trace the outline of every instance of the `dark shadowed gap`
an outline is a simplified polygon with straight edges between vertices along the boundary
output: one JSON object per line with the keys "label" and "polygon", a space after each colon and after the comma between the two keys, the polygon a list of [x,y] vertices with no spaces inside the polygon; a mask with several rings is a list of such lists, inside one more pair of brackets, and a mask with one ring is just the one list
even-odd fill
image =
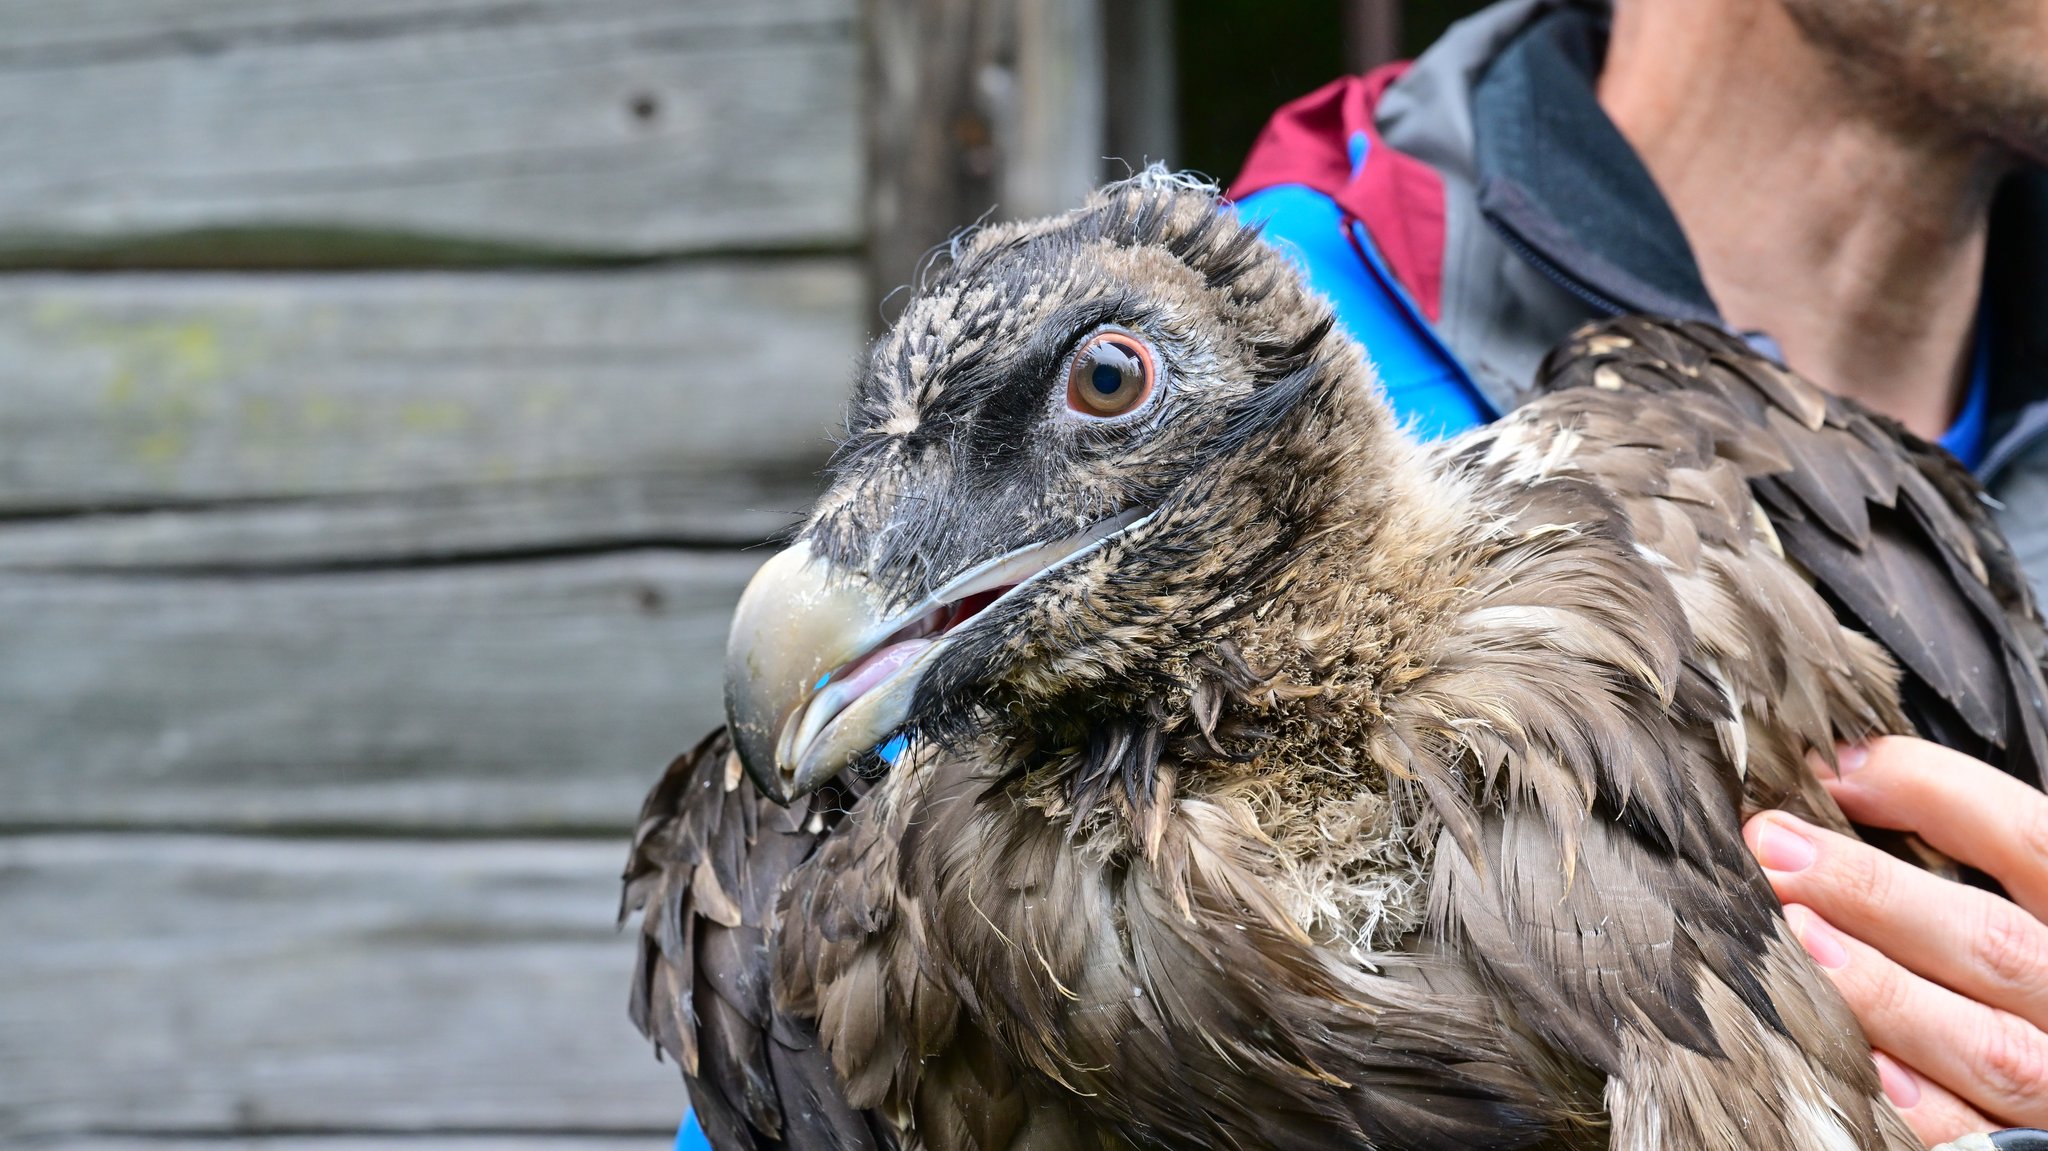
{"label": "dark shadowed gap", "polygon": [[[1178,4],[1174,14],[1178,66],[1179,166],[1200,171],[1224,183],[1233,177],[1261,127],[1275,108],[1344,74],[1347,68],[1346,20],[1348,0],[1200,0]],[[1402,54],[1412,57],[1433,42],[1450,23],[1484,6],[1479,0],[1403,0],[1400,17]]]}

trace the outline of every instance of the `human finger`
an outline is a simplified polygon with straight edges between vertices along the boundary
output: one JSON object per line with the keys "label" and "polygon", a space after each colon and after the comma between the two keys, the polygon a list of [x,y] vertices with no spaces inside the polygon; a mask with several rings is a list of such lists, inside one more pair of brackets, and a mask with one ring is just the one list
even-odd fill
{"label": "human finger", "polygon": [[2022,908],[1997,895],[1940,877],[1859,841],[1822,829],[1783,812],[1764,812],[1745,825],[1744,834],[1781,901],[1810,907],[1833,926],[1868,944],[1912,972],[1971,999],[2016,1014],[2035,1026],[2048,1027],[2048,927]]}
{"label": "human finger", "polygon": [[1989,1127],[2038,1125],[2048,1121],[2048,1035],[2019,1017],[1972,1001],[1910,972],[1865,943],[1833,928],[1811,909],[1794,903],[1785,910],[1794,934],[1843,995],[1873,1045],[1919,1074],[1923,1086],[1931,1081],[1986,1117]]}
{"label": "human finger", "polygon": [[1943,853],[1997,878],[2018,904],[2039,919],[2048,917],[2048,795],[1978,760],[1924,740],[1893,735],[1838,750],[1839,773],[1822,770],[1819,777],[1850,819],[1865,825],[1912,832]]}
{"label": "human finger", "polygon": [[1924,1143],[1931,1146],[1957,1139],[1964,1135],[1992,1130],[1998,1124],[1944,1088],[1882,1051],[1873,1053],[1885,1095]]}

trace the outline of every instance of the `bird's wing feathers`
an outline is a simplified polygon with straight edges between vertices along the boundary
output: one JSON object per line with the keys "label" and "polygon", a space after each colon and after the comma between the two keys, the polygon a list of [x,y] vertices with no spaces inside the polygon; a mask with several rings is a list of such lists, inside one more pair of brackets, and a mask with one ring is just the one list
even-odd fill
{"label": "bird's wing feathers", "polygon": [[642,916],[639,955],[629,1008],[634,1024],[682,1067],[700,1124],[720,1149],[794,1147],[863,1150],[890,1145],[879,1119],[849,1106],[810,1021],[784,1012],[772,996],[773,942],[779,898],[790,875],[817,850],[835,794],[815,795],[810,803],[784,809],[762,797],[744,775],[722,728],[675,761],[644,803],[623,880],[622,918],[637,912]]}
{"label": "bird's wing feathers", "polygon": [[[1504,503],[1499,545],[1425,695],[1488,776],[1506,783],[1471,813],[1479,834],[1443,838],[1431,907],[1434,926],[1502,987],[1526,1020],[1606,1072],[1615,1146],[1896,1146],[1895,1118],[1874,1102],[1878,1086],[1850,1016],[1783,926],[1770,889],[1740,841],[1740,808],[1788,804],[1824,823],[1847,826],[1805,766],[1808,753],[1908,725],[1889,692],[1895,673],[1878,644],[1845,628],[1801,573],[1751,491],[1750,476],[1796,471],[1799,454],[1827,456],[1790,417],[1701,390],[1640,388],[1613,371],[1542,398],[1442,449]],[[1874,534],[1878,506],[1866,496],[1877,453],[1853,438],[1805,498],[1813,521]],[[1495,700],[1510,718],[1457,712],[1471,700]]]}
{"label": "bird's wing feathers", "polygon": [[[1735,715],[1718,722],[1723,755],[1739,767],[1743,807],[1784,806],[1839,829],[1847,823],[1801,762],[1812,752],[1831,756],[1831,741],[1913,729],[2038,782],[2043,761],[2042,628],[2023,575],[1986,513],[1974,482],[1949,456],[1758,357],[1739,341],[1707,327],[1621,319],[1581,331],[1545,363],[1539,400],[1511,416],[1498,434],[1534,440],[1522,451],[1605,488],[1621,508],[1636,547],[1675,588],[1699,651],[1695,670],[1721,689]],[[1583,895],[1516,900],[1497,884],[1499,901],[1597,952],[1613,950],[1604,935],[1656,949],[1664,926],[1593,930],[1580,903],[1607,901],[1639,884],[1674,908],[1679,935],[1702,950],[1685,1001],[1709,1024],[1718,1054],[1669,1029],[1619,1029],[1622,1061],[1607,1094],[1617,1148],[1668,1145],[1677,1130],[1692,1129],[1681,1145],[1742,1147],[1779,1123],[1796,1144],[1917,1147],[1897,1113],[1880,1100],[1855,1020],[1785,927],[1724,803],[1703,813],[1720,821],[1714,866],[1668,856],[1613,824],[1592,828],[1583,848],[1590,860],[1609,839],[1622,865],[1602,868]],[[1609,1005],[1573,987],[1569,962],[1553,995],[1581,1020]],[[1499,863],[1541,877],[1528,837]],[[1713,1073],[1708,1057],[1731,1058],[1739,1074]],[[1881,689],[1896,676],[1904,714]],[[1499,939],[1474,949],[1503,953]],[[1698,770],[1682,759],[1666,769]]]}
{"label": "bird's wing feathers", "polygon": [[1974,479],[1950,456],[1853,403],[1833,396],[1758,356],[1741,341],[1705,325],[1627,318],[1587,327],[1550,355],[1539,373],[1538,392],[1551,394],[1580,387],[1671,396],[1684,393],[1717,398],[1735,421],[1710,430],[1721,453],[1742,463],[1744,477],[1769,515],[1784,550],[1837,607],[1888,650],[1907,673],[1901,691],[1916,727],[1924,734],[2040,785],[2048,758],[2048,698],[2040,668],[2048,644],[2024,574],[1991,519]]}
{"label": "bird's wing feathers", "polygon": [[[1878,1138],[1877,1082],[1851,1016],[1773,913],[1769,890],[1748,876],[1700,871],[1680,859],[1645,850],[1623,830],[1602,821],[1589,824],[1575,869],[1568,873],[1540,821],[1507,815],[1489,820],[1485,854],[1475,863],[1447,841],[1440,847],[1440,901],[1466,951],[1489,980],[1498,981],[1515,1013],[1608,1075],[1604,1104],[1613,1128],[1608,1146],[1623,1151],[1676,1147],[1723,1151],[1754,1147],[1850,1146],[1867,1149],[1907,1146]],[[1828,1103],[1822,1114],[1841,1108],[1841,1119],[1816,1122],[1800,1102]]]}

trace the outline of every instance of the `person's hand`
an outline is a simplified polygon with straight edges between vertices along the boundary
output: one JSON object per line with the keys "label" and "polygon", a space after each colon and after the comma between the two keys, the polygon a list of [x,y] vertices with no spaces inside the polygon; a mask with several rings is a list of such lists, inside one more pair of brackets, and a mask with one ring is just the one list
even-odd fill
{"label": "person's hand", "polygon": [[1763,812],[1749,821],[1744,834],[1785,908],[1795,934],[1840,990],[1872,1042],[1885,1092],[1928,1144],[2007,1126],[2048,1126],[2048,900],[2048,797],[1986,764],[1920,739],[1889,737],[1842,751],[1840,778],[1822,766],[1819,776],[1847,815],[1859,824],[1914,832],[1940,852],[1998,878],[2011,900],[1946,880],[1859,842],[1817,828],[1783,812]]}

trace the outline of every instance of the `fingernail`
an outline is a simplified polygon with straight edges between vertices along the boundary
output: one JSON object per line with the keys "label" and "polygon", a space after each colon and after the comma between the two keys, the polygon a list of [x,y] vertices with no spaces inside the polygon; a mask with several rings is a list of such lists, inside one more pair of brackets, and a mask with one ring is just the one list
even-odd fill
{"label": "fingernail", "polygon": [[1837,744],[1835,751],[1839,774],[1846,776],[1861,770],[1867,765],[1869,754],[1868,748],[1860,744]]}
{"label": "fingernail", "polygon": [[1909,1109],[1917,1105],[1921,1097],[1921,1090],[1917,1076],[1883,1053],[1873,1051],[1873,1059],[1876,1064],[1884,1092],[1893,1105],[1902,1110]]}
{"label": "fingernail", "polygon": [[1849,958],[1845,947],[1839,937],[1809,909],[1797,904],[1788,904],[1785,908],[1785,917],[1793,932],[1809,955],[1818,965],[1827,970],[1839,970],[1846,967]]}
{"label": "fingernail", "polygon": [[1761,820],[1756,835],[1755,855],[1764,869],[1781,872],[1798,872],[1811,866],[1817,860],[1817,847],[1811,840],[1781,822],[1782,817],[1771,817]]}

